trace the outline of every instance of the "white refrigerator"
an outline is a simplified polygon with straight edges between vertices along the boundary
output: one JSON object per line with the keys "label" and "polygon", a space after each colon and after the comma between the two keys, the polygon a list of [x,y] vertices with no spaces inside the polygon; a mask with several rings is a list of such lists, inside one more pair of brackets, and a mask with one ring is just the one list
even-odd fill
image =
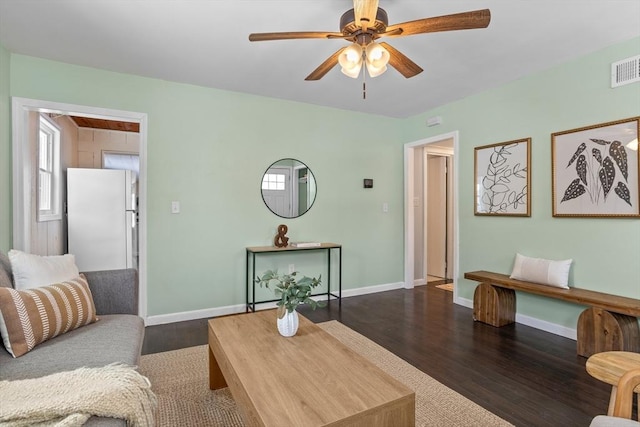
{"label": "white refrigerator", "polygon": [[134,172],[126,170],[88,169],[68,168],[67,173],[67,197],[68,253],[73,254],[80,271],[94,271],[130,268],[137,268],[137,223],[136,176]]}

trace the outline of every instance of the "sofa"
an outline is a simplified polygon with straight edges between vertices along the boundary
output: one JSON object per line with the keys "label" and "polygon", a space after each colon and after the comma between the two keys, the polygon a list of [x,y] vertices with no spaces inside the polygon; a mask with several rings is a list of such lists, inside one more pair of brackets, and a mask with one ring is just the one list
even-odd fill
{"label": "sofa", "polygon": [[[0,343],[0,380],[15,380],[35,378],[62,371],[69,371],[81,367],[99,367],[119,362],[134,366],[138,365],[141,353],[144,334],[144,323],[142,318],[138,316],[138,283],[136,269],[93,272],[84,272],[94,301],[98,321],[78,328],[39,344],[26,354],[15,358]],[[13,287],[13,275],[9,258],[0,251],[0,287]],[[126,426],[125,420],[113,418],[91,417],[85,425],[90,427],[101,426]]]}

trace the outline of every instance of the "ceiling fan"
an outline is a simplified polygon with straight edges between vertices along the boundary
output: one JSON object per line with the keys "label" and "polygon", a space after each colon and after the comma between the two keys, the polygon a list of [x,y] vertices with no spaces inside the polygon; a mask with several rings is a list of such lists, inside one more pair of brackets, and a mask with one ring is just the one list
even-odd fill
{"label": "ceiling fan", "polygon": [[353,0],[354,7],[343,14],[340,20],[340,32],[285,32],[253,33],[248,36],[250,41],[258,41],[323,38],[328,39],[343,39],[353,43],[338,50],[307,76],[305,80],[319,80],[335,66],[340,63],[343,73],[353,78],[357,78],[364,63],[371,77],[375,77],[385,72],[387,63],[401,73],[407,79],[420,73],[424,70],[410,59],[387,43],[375,41],[383,37],[403,37],[417,34],[467,29],[486,28],[491,20],[490,11],[486,9],[415,20],[398,24],[388,25],[388,17],[386,11],[378,6],[379,0]]}

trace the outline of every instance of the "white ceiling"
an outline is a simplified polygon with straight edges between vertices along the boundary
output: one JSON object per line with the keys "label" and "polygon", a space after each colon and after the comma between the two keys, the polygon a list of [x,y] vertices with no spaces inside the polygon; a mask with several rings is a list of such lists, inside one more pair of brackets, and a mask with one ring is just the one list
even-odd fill
{"label": "white ceiling", "polygon": [[348,42],[340,40],[297,40],[248,42],[250,32],[297,31],[339,31],[339,18],[353,3],[349,0],[0,0],[0,43],[12,52],[59,61],[155,78],[394,117],[408,117],[522,77],[608,46],[640,35],[640,0],[380,0],[380,6],[387,11],[390,25],[411,20],[487,8],[491,10],[492,20],[487,29],[424,34],[387,40],[426,71],[407,80],[393,69],[374,79],[367,79],[367,99],[363,101],[361,80],[348,79],[337,66],[319,81],[308,82],[303,79],[329,56]]}

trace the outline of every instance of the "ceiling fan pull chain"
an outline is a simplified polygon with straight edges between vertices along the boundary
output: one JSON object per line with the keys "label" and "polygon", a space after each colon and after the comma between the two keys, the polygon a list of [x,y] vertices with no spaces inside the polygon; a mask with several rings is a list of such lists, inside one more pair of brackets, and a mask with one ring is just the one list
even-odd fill
{"label": "ceiling fan pull chain", "polygon": [[363,95],[363,100],[366,100],[366,75],[365,68],[367,67],[362,67],[362,71],[363,81],[362,85]]}

